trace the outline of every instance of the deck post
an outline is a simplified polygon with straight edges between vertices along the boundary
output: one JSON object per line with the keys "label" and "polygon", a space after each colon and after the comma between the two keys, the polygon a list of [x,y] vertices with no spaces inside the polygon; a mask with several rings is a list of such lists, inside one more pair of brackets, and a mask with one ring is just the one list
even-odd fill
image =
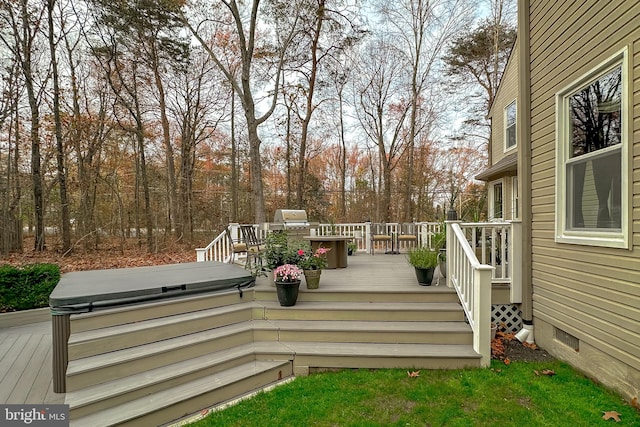
{"label": "deck post", "polygon": [[371,240],[372,226],[371,228],[372,223],[369,221],[365,223],[365,245],[366,253],[370,254],[371,252]]}
{"label": "deck post", "polygon": [[53,349],[52,356],[52,369],[53,391],[56,393],[66,393],[66,371],[68,364],[68,341],[70,334],[70,321],[69,314],[58,315],[53,313],[51,317],[52,331],[52,345]]}

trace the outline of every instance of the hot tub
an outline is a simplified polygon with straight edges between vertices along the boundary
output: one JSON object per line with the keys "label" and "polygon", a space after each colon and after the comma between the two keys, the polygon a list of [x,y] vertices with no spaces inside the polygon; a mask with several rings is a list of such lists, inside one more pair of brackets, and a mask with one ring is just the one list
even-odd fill
{"label": "hot tub", "polygon": [[229,291],[236,289],[242,294],[242,289],[254,286],[255,280],[250,271],[235,265],[211,261],[156,266],[64,273],[49,298],[52,317],[53,373],[53,388],[56,393],[66,393],[66,372],[68,361],[68,349],[67,344],[70,334],[70,315],[125,306],[132,306],[149,302],[198,294]]}

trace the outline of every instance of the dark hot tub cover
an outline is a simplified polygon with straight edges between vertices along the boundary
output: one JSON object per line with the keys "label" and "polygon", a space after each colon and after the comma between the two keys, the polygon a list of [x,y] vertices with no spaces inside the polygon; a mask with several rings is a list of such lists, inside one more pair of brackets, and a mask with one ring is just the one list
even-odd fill
{"label": "dark hot tub cover", "polygon": [[221,291],[251,287],[256,283],[250,271],[236,265],[210,261],[155,266],[65,273],[49,297],[52,314],[57,315],[87,312],[100,308],[112,307],[200,293]]}

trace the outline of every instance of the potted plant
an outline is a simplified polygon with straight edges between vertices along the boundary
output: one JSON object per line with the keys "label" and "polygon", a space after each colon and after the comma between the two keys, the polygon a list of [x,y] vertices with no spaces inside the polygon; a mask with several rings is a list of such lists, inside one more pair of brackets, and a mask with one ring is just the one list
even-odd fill
{"label": "potted plant", "polygon": [[270,232],[265,239],[265,246],[264,255],[266,267],[272,271],[279,266],[285,264],[287,259],[288,245],[287,236],[286,232]]}
{"label": "potted plant", "polygon": [[308,290],[309,289],[317,289],[319,286],[320,277],[322,269],[326,268],[327,264],[326,254],[330,249],[319,247],[315,252],[309,247],[306,249],[299,249],[297,253],[299,257],[298,266],[303,270]]}
{"label": "potted plant", "polygon": [[301,277],[303,273],[300,268],[293,264],[285,264],[273,269],[274,277],[278,299],[281,306],[292,306],[296,303],[299,291],[299,286],[301,281]]}
{"label": "potted plant", "polygon": [[347,251],[349,256],[354,255],[357,250],[357,244],[354,242],[352,241],[347,243]]}
{"label": "potted plant", "polygon": [[439,253],[426,247],[417,247],[409,250],[408,255],[408,261],[414,268],[416,273],[416,277],[420,285],[427,286],[431,285],[435,268],[438,264],[438,257]]}
{"label": "potted plant", "polygon": [[274,270],[278,267],[285,264],[297,264],[299,260],[297,252],[299,247],[304,247],[305,242],[294,242],[290,241],[285,231],[276,231],[268,234],[265,239],[264,262],[267,270],[273,273]]}

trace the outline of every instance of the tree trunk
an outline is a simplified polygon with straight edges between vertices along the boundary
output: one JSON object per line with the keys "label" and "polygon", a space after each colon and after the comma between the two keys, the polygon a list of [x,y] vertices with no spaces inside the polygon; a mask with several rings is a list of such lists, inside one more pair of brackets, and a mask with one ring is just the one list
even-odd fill
{"label": "tree trunk", "polygon": [[24,86],[26,90],[31,116],[30,140],[31,144],[31,172],[35,227],[35,235],[34,250],[42,252],[45,248],[44,202],[41,166],[39,128],[39,101],[37,97],[33,74],[32,51],[35,38],[40,26],[42,15],[37,15],[44,10],[29,10],[27,0],[19,0],[19,22],[11,19],[11,29],[14,42],[14,53],[19,63],[21,71],[24,77]]}
{"label": "tree trunk", "polygon": [[167,115],[167,110],[164,87],[160,73],[158,59],[158,53],[156,47],[155,41],[151,41],[152,55],[152,65],[156,87],[158,91],[160,116],[163,133],[163,139],[165,150],[167,173],[168,198],[169,206],[169,217],[168,226],[171,234],[176,230],[175,223],[177,217],[176,196],[176,184],[174,155],[170,137],[170,130],[169,121]]}
{"label": "tree trunk", "polygon": [[230,160],[231,166],[231,197],[232,201],[231,212],[231,222],[238,222],[239,212],[239,191],[238,160],[238,153],[235,128],[235,99],[236,95],[232,87],[230,91],[231,101],[231,156]]}
{"label": "tree trunk", "polygon": [[59,187],[61,210],[62,236],[62,250],[65,253],[71,249],[70,217],[67,193],[64,145],[62,135],[62,128],[60,112],[60,93],[58,67],[56,53],[56,44],[54,39],[53,18],[53,9],[55,4],[55,0],[47,0],[48,33],[53,79],[53,109],[55,128],[56,145],[57,175]]}
{"label": "tree trunk", "polygon": [[324,19],[324,0],[319,0],[316,19],[316,25],[314,29],[311,47],[311,70],[309,76],[309,85],[306,98],[306,108],[305,115],[302,120],[301,139],[300,146],[298,167],[297,198],[297,205],[298,209],[304,209],[304,199],[305,177],[307,166],[307,161],[306,154],[307,148],[308,130],[314,109],[313,100],[318,69],[318,47]]}
{"label": "tree trunk", "polygon": [[265,223],[266,219],[264,196],[261,159],[260,154],[260,149],[261,141],[258,135],[258,125],[256,119],[251,116],[247,115],[249,143],[250,165],[252,196],[254,207],[254,217],[257,224]]}

